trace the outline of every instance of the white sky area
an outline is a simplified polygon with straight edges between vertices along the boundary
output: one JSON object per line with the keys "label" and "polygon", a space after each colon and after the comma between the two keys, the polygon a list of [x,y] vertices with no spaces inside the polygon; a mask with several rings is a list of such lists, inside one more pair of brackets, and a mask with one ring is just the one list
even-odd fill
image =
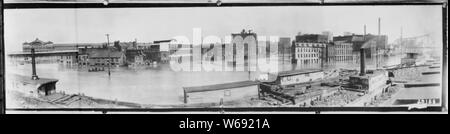
{"label": "white sky area", "polygon": [[112,8],[94,9],[90,8],[76,9],[4,9],[5,41],[6,51],[21,51],[23,42],[29,42],[37,38],[44,41],[51,41],[55,43],[95,43],[106,42],[106,33],[110,33],[110,41],[120,40],[125,42],[132,41],[136,38],[139,42],[151,42],[155,40],[163,40],[170,39],[176,36],[185,36],[192,42],[193,28],[201,28],[203,37],[212,35],[223,39],[233,33],[237,33],[244,29],[251,29],[260,36],[276,36],[293,38],[298,32],[307,33],[321,33],[326,30],[332,32],[334,36],[349,32],[362,34],[364,23],[367,27],[367,33],[377,34],[378,17],[381,17],[381,34],[388,35],[389,43],[400,37],[400,30],[403,26],[403,37],[419,36],[427,33],[432,34],[442,41],[442,9],[440,5],[434,6],[292,6],[270,7],[210,7],[168,8]]}

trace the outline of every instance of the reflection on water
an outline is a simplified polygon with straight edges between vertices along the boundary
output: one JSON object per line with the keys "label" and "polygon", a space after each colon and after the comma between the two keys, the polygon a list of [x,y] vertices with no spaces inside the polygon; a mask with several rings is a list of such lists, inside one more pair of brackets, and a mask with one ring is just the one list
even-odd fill
{"label": "reflection on water", "polygon": [[[254,75],[247,72],[177,72],[171,71],[169,65],[160,65],[156,67],[144,67],[136,69],[121,67],[112,69],[109,77],[107,71],[97,72],[89,72],[84,68],[79,68],[75,66],[56,64],[37,64],[37,73],[39,77],[53,78],[60,79],[56,86],[58,91],[62,91],[68,93],[82,93],[88,96],[109,99],[149,104],[181,104],[183,92],[182,87],[214,84],[238,81],[248,80],[250,76],[255,77]],[[323,65],[323,69],[341,68],[352,69],[359,69],[359,61],[337,61],[339,62],[328,63]],[[8,73],[12,73],[30,76],[31,72],[31,64],[23,65],[8,65],[6,69]],[[301,64],[293,65],[281,65],[282,70],[289,70],[294,69],[299,70],[312,68],[317,69],[321,68],[322,64],[309,64],[305,65]],[[387,64],[399,64],[400,57],[390,57],[382,60],[380,67]],[[374,60],[366,60],[369,69],[375,67]]]}
{"label": "reflection on water", "polygon": [[[181,87],[209,84],[214,84],[226,82],[230,82],[244,80],[248,80],[248,73],[244,72],[174,72],[167,69],[155,68],[132,69],[122,68],[116,68],[111,70],[112,72],[110,78],[106,71],[100,72],[89,72],[73,66],[67,66],[55,64],[37,64],[37,72],[39,77],[53,78],[60,79],[56,86],[58,91],[63,91],[67,93],[83,93],[89,96],[110,99],[118,99],[118,100],[152,104],[171,104],[182,103],[181,98],[183,92]],[[8,69],[8,73],[14,73],[29,76],[31,73],[31,65],[27,64],[25,65],[17,65],[12,69]]]}

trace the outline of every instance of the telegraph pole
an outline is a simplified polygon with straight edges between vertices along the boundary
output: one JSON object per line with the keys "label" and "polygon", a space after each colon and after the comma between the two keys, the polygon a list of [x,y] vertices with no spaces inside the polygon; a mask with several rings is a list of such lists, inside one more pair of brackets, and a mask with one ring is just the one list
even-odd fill
{"label": "telegraph pole", "polygon": [[108,58],[107,63],[108,61],[108,76],[110,76],[111,75],[110,70],[110,64],[111,60],[110,62],[111,58],[110,56],[109,41],[109,34],[106,34],[107,40],[107,44]]}

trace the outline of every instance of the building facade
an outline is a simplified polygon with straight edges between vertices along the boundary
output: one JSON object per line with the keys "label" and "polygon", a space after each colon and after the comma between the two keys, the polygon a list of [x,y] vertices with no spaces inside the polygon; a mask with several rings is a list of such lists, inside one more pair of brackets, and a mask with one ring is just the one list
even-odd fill
{"label": "building facade", "polygon": [[287,37],[280,37],[278,44],[278,57],[279,63],[283,64],[287,64],[291,62],[292,50],[291,51],[292,47],[291,38]]}
{"label": "building facade", "polygon": [[74,55],[62,55],[58,56],[58,57],[57,61],[62,64],[69,65],[73,65],[77,64],[77,58],[78,58],[76,54],[72,54]]}
{"label": "building facade", "polygon": [[123,52],[117,51],[113,51],[109,49],[98,49],[94,51],[92,51],[90,52],[88,62],[89,60],[89,70],[92,71],[102,71],[109,67],[117,67],[125,64],[125,55]]}
{"label": "building facade", "polygon": [[169,55],[170,57],[170,55],[169,51],[160,51],[161,57],[161,63],[169,63],[170,59]]}
{"label": "building facade", "polygon": [[332,41],[331,43],[327,35],[315,34],[304,34],[302,35],[296,35],[295,40],[294,42],[293,40],[293,48],[294,46],[293,52],[294,54],[292,58],[294,63],[303,64],[310,64],[321,63],[326,61],[328,57],[328,51],[329,51],[327,47],[332,45]]}
{"label": "building facade", "polygon": [[276,84],[283,86],[298,84],[302,84],[314,81],[323,79],[324,77],[324,72],[321,70],[304,70],[302,71],[296,70],[292,71],[286,71],[278,73],[277,79],[276,80]]}
{"label": "building facade", "polygon": [[339,42],[352,43],[352,50],[356,52],[363,48],[365,49],[366,57],[367,58],[375,57],[376,56],[381,54],[381,51],[383,51],[388,48],[388,39],[386,35],[379,35],[381,36],[371,34],[361,35],[351,34],[353,35],[337,36],[332,39],[336,42]]}
{"label": "building facade", "polygon": [[295,55],[294,57],[297,63],[301,64],[320,63],[321,63],[323,58],[325,57],[324,53],[324,49],[325,49],[327,44],[325,43],[310,43],[300,42],[296,42],[295,45]]}
{"label": "building facade", "polygon": [[54,46],[53,42],[49,41],[45,42],[40,40],[37,38],[33,41],[28,43],[28,42],[23,43],[22,46],[23,52],[31,52],[31,49],[34,48],[35,50],[35,52],[44,52],[53,51],[55,49]]}
{"label": "building facade", "polygon": [[343,61],[352,60],[353,58],[353,44],[351,43],[340,41],[334,42],[334,46],[333,44],[334,50],[334,55],[333,60],[338,61]]}
{"label": "building facade", "polygon": [[143,65],[145,64],[144,59],[145,55],[143,50],[137,49],[126,49],[128,50],[124,50],[125,56],[125,60],[126,58],[125,63],[127,65],[133,65],[131,66]]}

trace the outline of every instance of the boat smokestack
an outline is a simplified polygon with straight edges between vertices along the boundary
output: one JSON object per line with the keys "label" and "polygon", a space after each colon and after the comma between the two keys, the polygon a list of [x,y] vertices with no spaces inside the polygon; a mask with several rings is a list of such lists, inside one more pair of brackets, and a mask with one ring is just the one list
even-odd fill
{"label": "boat smokestack", "polygon": [[33,48],[31,49],[31,53],[32,67],[32,80],[36,80],[39,79],[36,73],[36,67],[35,63],[36,65],[35,60],[35,49]]}
{"label": "boat smokestack", "polygon": [[365,74],[365,53],[363,48],[361,48],[360,51],[360,76],[364,76]]}

